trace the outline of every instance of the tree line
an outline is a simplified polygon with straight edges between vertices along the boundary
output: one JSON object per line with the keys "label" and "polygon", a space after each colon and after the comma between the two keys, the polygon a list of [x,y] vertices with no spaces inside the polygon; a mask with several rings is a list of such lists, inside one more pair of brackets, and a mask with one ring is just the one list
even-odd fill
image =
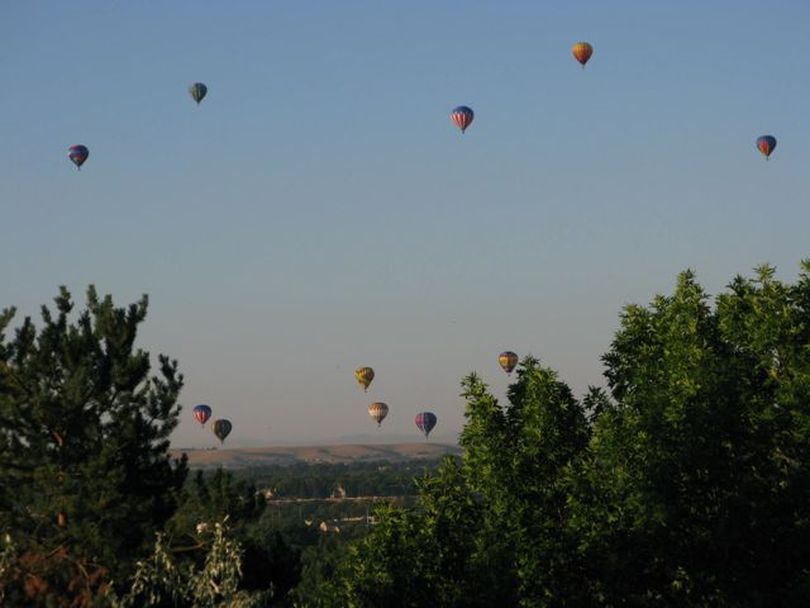
{"label": "tree line", "polygon": [[9,606],[532,606],[804,606],[810,591],[810,261],[804,261],[795,283],[780,281],[770,266],[758,268],[753,277],[737,277],[712,300],[689,271],[682,273],[672,294],[656,296],[648,305],[627,305],[604,361],[606,383],[577,398],[556,371],[527,356],[502,401],[475,373],[461,383],[466,405],[461,460],[450,458],[414,481],[419,500],[406,504],[383,504],[374,508],[375,524],[346,542],[315,533],[308,544],[286,541],[249,483],[224,473],[187,480],[187,463],[168,457],[168,435],[177,423],[182,378],[176,362],[161,356],[151,377],[148,354],[134,347],[137,327],[146,315],[146,299],[123,309],[89,289],[86,309],[71,323],[72,300],[64,289],[56,299],[56,312],[43,307],[41,329],[28,318],[7,340],[12,308],[0,315],[0,483],[0,598]]}

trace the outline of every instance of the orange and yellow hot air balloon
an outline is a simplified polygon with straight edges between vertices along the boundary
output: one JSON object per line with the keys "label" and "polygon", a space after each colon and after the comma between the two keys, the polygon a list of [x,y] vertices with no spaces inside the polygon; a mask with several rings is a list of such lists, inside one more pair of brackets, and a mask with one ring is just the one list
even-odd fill
{"label": "orange and yellow hot air balloon", "polygon": [[581,64],[583,69],[593,53],[593,46],[587,42],[576,42],[572,48],[572,53],[576,60]]}
{"label": "orange and yellow hot air balloon", "polygon": [[499,363],[502,368],[507,374],[511,374],[518,362],[518,355],[511,351],[505,351],[500,354],[498,359]]}
{"label": "orange and yellow hot air balloon", "polygon": [[376,421],[379,428],[381,425],[381,423],[388,413],[389,409],[388,404],[380,402],[375,402],[370,405],[368,409],[369,416]]}
{"label": "orange and yellow hot air balloon", "polygon": [[355,370],[355,377],[358,383],[363,387],[364,391],[367,391],[369,386],[373,380],[375,375],[374,370],[370,367],[360,367]]}

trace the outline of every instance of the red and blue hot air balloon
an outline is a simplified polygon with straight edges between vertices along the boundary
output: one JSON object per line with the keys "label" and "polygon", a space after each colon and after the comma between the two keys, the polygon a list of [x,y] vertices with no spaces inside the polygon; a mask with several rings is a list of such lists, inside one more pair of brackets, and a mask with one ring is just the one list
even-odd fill
{"label": "red and blue hot air balloon", "polygon": [[200,404],[193,408],[193,415],[197,422],[198,422],[204,427],[206,422],[210,418],[212,414],[212,410],[210,406],[204,404]]}
{"label": "red and blue hot air balloon", "polygon": [[69,147],[69,152],[68,157],[77,167],[79,170],[89,156],[89,151],[87,147],[83,145],[73,145]]}
{"label": "red and blue hot air balloon", "polygon": [[424,434],[426,439],[428,438],[429,434],[435,426],[437,422],[437,418],[435,414],[431,412],[422,412],[416,415],[415,420],[416,425]]}
{"label": "red and blue hot air balloon", "polygon": [[767,161],[778,143],[775,137],[771,135],[764,135],[759,137],[756,141],[756,146],[759,151],[764,155]]}
{"label": "red and blue hot air balloon", "polygon": [[474,113],[472,109],[466,106],[459,106],[452,110],[450,116],[453,122],[461,129],[463,134],[472,122],[474,118]]}

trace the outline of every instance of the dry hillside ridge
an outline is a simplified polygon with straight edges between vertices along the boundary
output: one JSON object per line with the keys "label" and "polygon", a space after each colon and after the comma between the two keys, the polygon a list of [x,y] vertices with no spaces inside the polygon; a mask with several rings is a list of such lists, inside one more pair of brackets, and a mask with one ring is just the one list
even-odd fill
{"label": "dry hillside ridge", "polygon": [[412,459],[435,459],[448,454],[458,455],[462,452],[457,445],[422,442],[424,443],[377,444],[345,444],[322,446],[286,446],[251,448],[219,449],[171,449],[172,456],[179,457],[184,451],[189,457],[189,466],[196,468],[212,468],[219,467],[232,468],[303,463],[344,463],[375,460],[400,461]]}

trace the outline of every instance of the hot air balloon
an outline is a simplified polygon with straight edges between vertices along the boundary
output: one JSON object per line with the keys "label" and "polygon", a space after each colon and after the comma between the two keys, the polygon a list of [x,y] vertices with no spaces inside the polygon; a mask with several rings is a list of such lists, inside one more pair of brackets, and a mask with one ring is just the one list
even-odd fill
{"label": "hot air balloon", "polygon": [[778,143],[775,137],[771,135],[764,135],[759,137],[756,141],[756,146],[759,151],[764,155],[767,161]]}
{"label": "hot air balloon", "polygon": [[89,151],[87,147],[83,145],[73,145],[69,147],[69,152],[68,157],[77,167],[79,170],[89,156]]}
{"label": "hot air balloon", "polygon": [[196,82],[189,87],[189,92],[191,96],[198,105],[203,100],[207,93],[207,87],[204,83]]}
{"label": "hot air balloon", "polygon": [[389,409],[388,404],[380,402],[376,402],[369,405],[368,412],[370,417],[377,422],[379,428],[383,420],[387,416]]}
{"label": "hot air balloon", "polygon": [[212,410],[210,406],[204,404],[200,404],[193,408],[193,415],[196,420],[204,427],[206,422],[210,418],[212,414]]}
{"label": "hot air balloon", "polygon": [[588,42],[576,42],[572,48],[572,53],[576,60],[581,64],[583,69],[593,53],[593,47]]}
{"label": "hot air balloon", "polygon": [[511,351],[505,351],[500,354],[498,359],[499,363],[502,368],[507,374],[511,374],[518,362],[518,358],[517,354]]}
{"label": "hot air balloon", "polygon": [[232,424],[229,420],[223,419],[218,419],[213,422],[212,426],[212,430],[215,435],[220,439],[221,443],[224,443],[225,438],[229,435],[232,429]]}
{"label": "hot air balloon", "polygon": [[459,106],[452,110],[450,116],[453,122],[461,129],[463,134],[472,122],[474,118],[474,113],[472,109],[466,106]]}
{"label": "hot air balloon", "polygon": [[437,422],[437,416],[431,412],[422,412],[416,415],[415,420],[416,425],[424,434],[426,439],[428,438],[429,434],[435,426]]}
{"label": "hot air balloon", "polygon": [[373,380],[375,376],[374,370],[369,367],[360,367],[355,370],[355,377],[360,385],[363,387],[366,392],[370,384]]}

